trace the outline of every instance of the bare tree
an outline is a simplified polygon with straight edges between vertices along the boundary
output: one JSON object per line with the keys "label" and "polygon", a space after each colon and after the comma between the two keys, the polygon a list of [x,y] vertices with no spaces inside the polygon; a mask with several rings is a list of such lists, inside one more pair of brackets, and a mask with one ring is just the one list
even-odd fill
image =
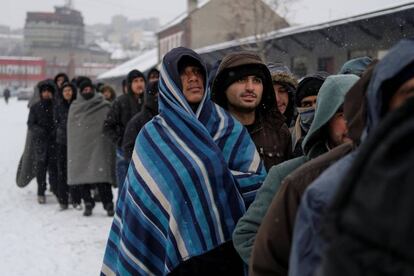
{"label": "bare tree", "polygon": [[256,51],[265,61],[269,45],[266,41],[268,38],[270,32],[281,28],[290,26],[284,17],[288,15],[290,4],[298,0],[232,0],[224,0],[223,3],[231,10],[231,15],[226,19],[231,26],[233,31],[229,33],[228,38],[230,40],[241,40],[247,37],[253,37],[252,43],[241,44],[242,48],[247,50]]}

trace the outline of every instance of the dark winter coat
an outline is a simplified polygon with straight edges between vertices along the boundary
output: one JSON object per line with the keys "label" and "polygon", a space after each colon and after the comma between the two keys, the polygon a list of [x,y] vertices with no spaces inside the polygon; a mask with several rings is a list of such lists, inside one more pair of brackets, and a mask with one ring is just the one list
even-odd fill
{"label": "dark winter coat", "polygon": [[53,115],[53,100],[46,101],[42,100],[30,108],[29,116],[27,124],[29,129],[32,133],[32,136],[35,143],[35,154],[37,162],[41,161],[45,162],[47,157],[47,148],[51,145],[55,144],[56,137],[56,133]]}
{"label": "dark winter coat", "polygon": [[136,138],[141,128],[155,116],[158,114],[158,97],[146,92],[145,99],[145,103],[142,111],[134,116],[128,123],[125,132],[122,144],[122,148],[124,152],[124,156],[126,160],[131,160],[133,152]]}
{"label": "dark winter coat", "polygon": [[[320,265],[322,250],[326,244],[320,234],[320,224],[322,219],[333,200],[336,193],[357,155],[358,150],[348,155],[336,163],[328,169],[316,180],[308,188],[304,193],[300,207],[298,211],[295,226],[290,263],[291,268],[290,275],[301,276],[313,275],[318,266]],[[395,46],[388,53],[375,67],[366,94],[367,104],[365,129],[362,135],[362,145],[365,139],[379,123],[383,115],[383,105],[387,103],[383,99],[386,99],[391,91],[387,90],[383,90],[383,85],[390,79],[396,76],[408,65],[414,62],[414,40],[403,40]]]}
{"label": "dark winter coat", "polygon": [[57,100],[55,105],[54,108],[54,118],[56,129],[56,143],[62,145],[67,145],[67,122],[68,114],[71,103],[76,97],[76,88],[73,84],[65,83],[64,85],[61,90],[63,90],[63,87],[67,86],[67,85],[71,86],[73,93],[73,95],[71,101],[69,102],[63,99],[63,97],[59,100]]}
{"label": "dark winter coat", "polygon": [[350,152],[354,148],[350,142],[337,147],[326,153],[306,163],[297,169],[283,180],[280,188],[274,197],[260,226],[257,233],[253,248],[249,267],[250,271],[249,275],[287,275],[287,268],[289,265],[289,258],[296,214],[302,196],[305,190],[321,173],[338,160]]}
{"label": "dark winter coat", "polygon": [[[119,147],[121,147],[124,134],[127,124],[131,118],[135,115],[140,112],[143,104],[143,95],[138,97],[134,94],[131,88],[131,84],[133,80],[133,76],[128,75],[128,93],[117,97],[113,103],[105,121],[104,128],[104,133],[113,143]],[[136,70],[132,71],[140,72]],[[145,79],[143,75],[139,77],[143,77]]]}
{"label": "dark winter coat", "polygon": [[324,128],[325,126],[343,103],[345,95],[349,89],[358,79],[358,77],[349,75],[339,75],[327,78],[319,93],[317,107],[314,120],[310,129],[304,140],[303,147],[305,154],[304,156],[289,160],[271,168],[265,181],[259,190],[254,201],[249,208],[246,213],[239,221],[233,234],[233,240],[236,249],[246,263],[249,263],[251,253],[258,229],[264,217],[273,198],[277,192],[284,178],[306,162],[323,154],[328,151],[326,144],[327,137]]}
{"label": "dark winter coat", "polygon": [[[263,80],[263,90],[262,101],[256,109],[256,119],[253,125],[248,126],[249,133],[265,165],[267,171],[273,166],[289,159],[291,151],[291,137],[283,115],[278,110],[272,79],[269,70],[257,55],[249,52],[228,54],[222,61],[217,71],[216,77],[213,83],[212,94],[212,100],[223,108],[227,110],[228,106],[225,91],[229,84],[228,76],[235,76],[246,68],[254,67],[262,76]],[[237,78],[232,78],[237,82]]]}
{"label": "dark winter coat", "polygon": [[69,102],[60,100],[60,102],[55,105],[54,110],[54,116],[56,127],[56,143],[59,144],[63,145],[67,145],[67,120],[70,104]]}
{"label": "dark winter coat", "polygon": [[352,275],[358,276],[367,275],[414,275],[413,235],[414,229],[414,189],[413,182],[414,146],[412,140],[414,133],[414,101],[412,97],[401,107],[387,115],[368,138],[361,146],[349,172],[342,182],[331,207],[327,214],[324,231],[329,243],[323,256],[322,264],[319,275],[335,275],[339,276]]}

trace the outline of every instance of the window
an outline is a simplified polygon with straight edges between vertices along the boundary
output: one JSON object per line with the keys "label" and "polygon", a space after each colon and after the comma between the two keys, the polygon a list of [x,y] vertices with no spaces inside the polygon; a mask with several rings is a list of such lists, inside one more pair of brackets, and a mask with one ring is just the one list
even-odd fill
{"label": "window", "polygon": [[335,70],[334,65],[334,58],[332,57],[324,57],[318,59],[318,71],[322,71],[329,72],[327,73],[333,74]]}

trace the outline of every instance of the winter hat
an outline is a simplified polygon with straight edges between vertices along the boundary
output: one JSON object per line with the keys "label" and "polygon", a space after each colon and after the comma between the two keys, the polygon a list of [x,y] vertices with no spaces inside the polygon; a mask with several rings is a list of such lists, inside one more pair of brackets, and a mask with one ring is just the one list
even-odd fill
{"label": "winter hat", "polygon": [[149,79],[152,73],[153,74],[157,74],[159,77],[160,73],[159,70],[154,67],[155,68],[150,69],[150,70],[147,75],[147,79]]}
{"label": "winter hat", "polygon": [[39,94],[46,90],[50,91],[53,94],[55,94],[56,86],[55,88],[54,81],[50,79],[46,79],[48,80],[41,81],[38,85]]}
{"label": "winter hat", "polygon": [[128,73],[127,78],[127,82],[129,86],[131,85],[134,79],[142,77],[146,83],[146,80],[144,75],[141,71],[134,69]]}
{"label": "winter hat", "polygon": [[64,73],[62,72],[61,72],[57,74],[54,79],[54,82],[57,83],[57,79],[60,77],[63,77],[64,79],[63,83],[64,82],[68,82],[69,80],[68,76]]}
{"label": "winter hat", "polygon": [[303,78],[299,83],[296,91],[295,100],[296,106],[299,107],[301,106],[301,102],[303,98],[310,96],[314,96],[318,95],[320,87],[321,87],[328,75],[326,72],[317,72],[319,73],[313,75],[309,75]]}
{"label": "winter hat", "polygon": [[88,78],[86,79],[85,79],[80,83],[79,88],[80,92],[82,93],[83,90],[87,87],[95,88],[94,87],[92,81]]}
{"label": "winter hat", "polygon": [[273,83],[281,83],[286,84],[290,86],[296,90],[298,83],[297,81],[291,72],[288,67],[280,63],[268,63],[267,66],[271,74]]}
{"label": "winter hat", "polygon": [[69,86],[70,87],[72,88],[72,94],[73,92],[72,99],[76,99],[77,91],[76,87],[73,83],[66,81],[64,82],[63,83],[61,87],[61,91],[62,95],[63,93],[64,88]]}
{"label": "winter hat", "polygon": [[[178,70],[179,74],[181,74],[187,66],[192,66],[197,67],[201,69],[203,69],[203,67],[200,62],[192,57],[188,56],[183,56],[178,62]],[[203,70],[202,70],[203,72],[205,71]]]}
{"label": "winter hat", "polygon": [[350,60],[344,63],[344,64],[338,73],[339,74],[354,74],[358,76],[361,76],[364,72],[369,64],[373,61],[370,57],[364,56],[366,57],[360,57],[353,59]]}
{"label": "winter hat", "polygon": [[[262,79],[263,85],[263,94],[261,104],[259,109],[264,110],[270,110],[276,107],[276,100],[271,77],[269,70],[258,55],[255,53],[247,51],[241,51],[228,54],[223,59],[217,71],[217,74],[213,82],[212,91],[212,100],[216,103],[224,108],[227,108],[227,100],[225,92],[231,84],[248,75],[254,75]],[[274,111],[278,112],[280,111],[276,110]]]}
{"label": "winter hat", "polygon": [[78,76],[76,79],[76,85],[79,89],[80,88],[80,84],[85,80],[91,80],[87,77],[85,76]]}

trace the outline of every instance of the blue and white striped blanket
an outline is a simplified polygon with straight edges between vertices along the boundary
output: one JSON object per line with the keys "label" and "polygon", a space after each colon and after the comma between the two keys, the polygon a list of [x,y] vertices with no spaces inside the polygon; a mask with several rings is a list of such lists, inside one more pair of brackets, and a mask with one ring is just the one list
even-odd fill
{"label": "blue and white striped blanket", "polygon": [[[256,191],[261,185],[266,175],[264,167],[253,143],[244,127],[220,107],[211,102],[207,88],[203,99],[196,112],[191,109],[184,97],[177,79],[177,74],[169,74],[174,68],[166,55],[161,71],[159,108],[160,114],[143,127],[137,138],[133,155],[125,182],[117,204],[116,212],[107,244],[102,271],[102,275],[166,275],[186,259],[205,253],[230,240],[236,223],[245,211],[246,205],[253,201]],[[181,47],[182,54],[198,57],[195,53]]]}

